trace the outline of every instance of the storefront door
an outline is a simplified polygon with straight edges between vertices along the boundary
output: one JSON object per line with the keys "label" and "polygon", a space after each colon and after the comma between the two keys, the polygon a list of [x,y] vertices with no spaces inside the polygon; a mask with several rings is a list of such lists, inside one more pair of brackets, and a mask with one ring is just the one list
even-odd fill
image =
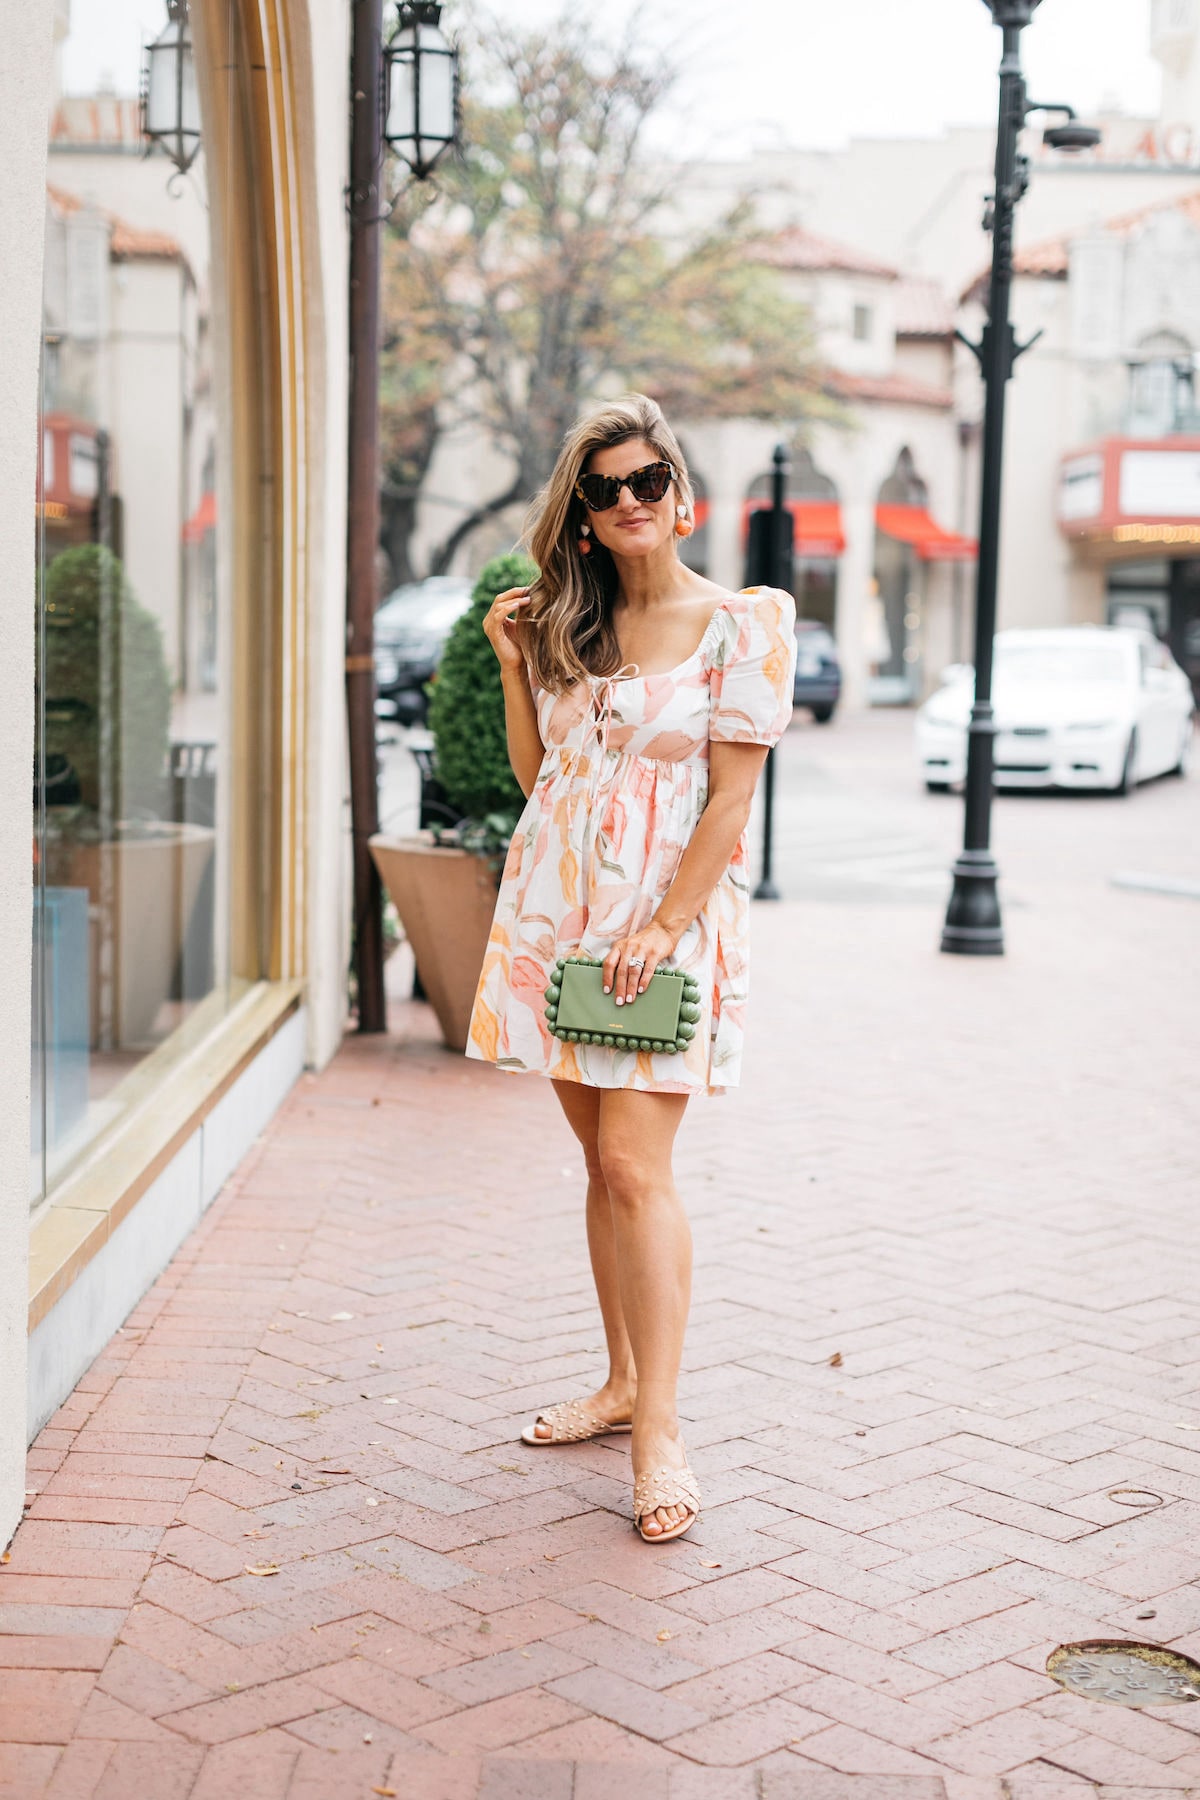
{"label": "storefront door", "polygon": [[1189,676],[1198,705],[1200,705],[1200,560],[1188,558],[1174,561],[1171,566],[1170,609],[1168,640],[1175,659]]}

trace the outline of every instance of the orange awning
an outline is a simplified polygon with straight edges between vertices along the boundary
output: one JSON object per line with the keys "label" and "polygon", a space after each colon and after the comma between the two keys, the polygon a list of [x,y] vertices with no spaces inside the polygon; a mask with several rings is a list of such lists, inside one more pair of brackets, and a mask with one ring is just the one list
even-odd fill
{"label": "orange awning", "polygon": [[802,558],[825,559],[839,557],[846,548],[839,503],[832,500],[797,500],[788,503],[795,522],[795,555]]}
{"label": "orange awning", "polygon": [[[789,500],[786,504],[794,520],[794,555],[799,559],[829,560],[839,557],[846,548],[839,503],[835,500]],[[750,513],[767,509],[763,502],[750,502],[744,508],[743,535],[748,537]]]}
{"label": "orange awning", "polygon": [[881,532],[911,546],[923,561],[967,561],[976,559],[978,548],[976,540],[944,529],[933,519],[925,508],[915,505],[895,503],[880,503],[876,508],[876,523]]}
{"label": "orange awning", "polygon": [[206,490],[202,495],[196,509],[184,524],[182,530],[183,541],[189,544],[199,542],[207,532],[215,528],[216,520],[216,505],[215,494],[210,490]]}

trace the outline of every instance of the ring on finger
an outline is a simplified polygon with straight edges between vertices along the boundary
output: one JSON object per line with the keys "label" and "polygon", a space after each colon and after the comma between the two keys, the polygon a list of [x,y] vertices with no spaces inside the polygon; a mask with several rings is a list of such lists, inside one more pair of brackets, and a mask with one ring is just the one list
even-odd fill
{"label": "ring on finger", "polygon": [[628,959],[628,967],[639,970],[645,968],[645,958],[641,957],[632,957]]}

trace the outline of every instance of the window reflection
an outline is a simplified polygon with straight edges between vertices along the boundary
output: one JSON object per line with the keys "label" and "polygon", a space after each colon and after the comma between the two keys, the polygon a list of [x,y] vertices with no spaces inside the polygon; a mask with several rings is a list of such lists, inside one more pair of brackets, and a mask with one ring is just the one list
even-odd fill
{"label": "window reflection", "polygon": [[220,719],[215,422],[203,155],[182,182],[162,158],[145,159],[136,99],[142,44],[162,30],[162,0],[99,0],[72,10],[57,0],[58,86],[52,115],[46,212],[37,614],[38,741],[35,762],[33,1091],[35,1200],[150,1081],[180,1026],[225,1004],[226,955],[216,931],[223,803],[219,765]]}

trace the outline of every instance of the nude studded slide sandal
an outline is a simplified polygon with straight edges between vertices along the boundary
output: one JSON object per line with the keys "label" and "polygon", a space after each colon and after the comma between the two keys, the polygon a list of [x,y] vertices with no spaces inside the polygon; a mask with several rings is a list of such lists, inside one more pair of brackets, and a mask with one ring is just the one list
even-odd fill
{"label": "nude studded slide sandal", "polygon": [[[538,1413],[533,1426],[527,1427],[521,1434],[521,1441],[535,1447],[540,1447],[586,1441],[617,1433],[629,1433],[633,1428],[631,1422],[608,1422],[589,1412],[581,1400],[570,1400],[552,1406]],[[551,1436],[537,1436],[535,1428],[538,1423],[551,1426]]]}
{"label": "nude studded slide sandal", "polygon": [[[701,1500],[697,1479],[689,1466],[681,1468],[658,1468],[647,1472],[636,1478],[634,1496],[634,1520],[637,1530],[645,1542],[655,1544],[665,1543],[681,1537],[691,1529],[699,1515]],[[689,1509],[691,1515],[673,1527],[653,1535],[647,1535],[641,1521],[659,1508],[681,1504]]]}

